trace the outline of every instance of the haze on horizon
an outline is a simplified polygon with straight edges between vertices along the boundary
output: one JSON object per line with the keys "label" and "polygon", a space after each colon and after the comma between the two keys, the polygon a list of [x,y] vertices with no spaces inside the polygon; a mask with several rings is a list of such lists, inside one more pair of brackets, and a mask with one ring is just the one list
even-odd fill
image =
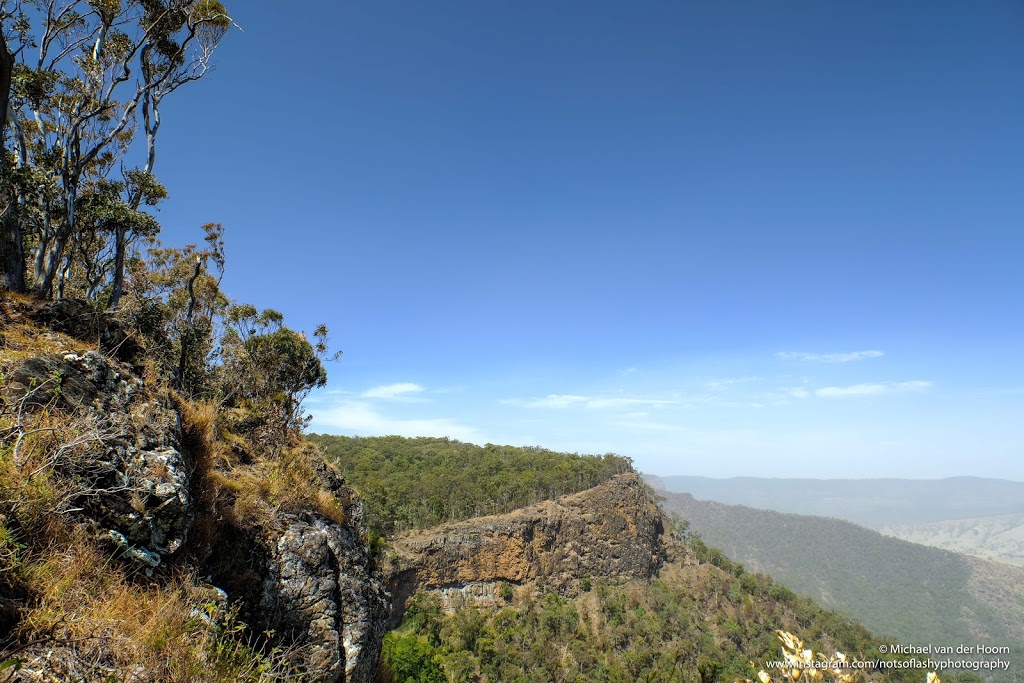
{"label": "haze on horizon", "polygon": [[658,474],[837,478],[977,476],[1024,480],[1024,321],[1021,310],[1024,203],[1024,6],[1014,0],[869,2],[582,3],[337,3],[285,15],[268,0],[253,0],[230,9],[245,33],[231,33],[218,54],[218,70],[174,103],[161,132],[165,146],[194,151],[162,157],[159,173],[172,195],[160,217],[168,245],[197,240],[201,223],[222,222],[229,242],[225,289],[238,299],[278,308],[297,329],[326,322],[345,357],[330,369],[330,386],[311,398],[312,431],[343,434],[401,434],[629,455],[641,470]]}

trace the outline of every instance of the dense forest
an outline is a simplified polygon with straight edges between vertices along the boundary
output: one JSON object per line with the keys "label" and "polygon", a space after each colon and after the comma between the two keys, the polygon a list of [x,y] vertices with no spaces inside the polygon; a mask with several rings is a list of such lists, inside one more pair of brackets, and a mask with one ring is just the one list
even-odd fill
{"label": "dense forest", "polygon": [[363,496],[367,507],[367,523],[376,534],[386,535],[414,528],[420,529],[470,517],[507,512],[530,504],[593,487],[617,474],[632,470],[630,459],[618,455],[586,456],[556,452],[540,448],[469,444],[445,438],[359,437],[313,435],[306,437],[320,446],[326,457]]}
{"label": "dense forest", "polygon": [[[681,549],[653,580],[610,583],[598,576],[583,578],[581,595],[566,595],[539,585],[502,585],[500,605],[481,605],[471,601],[443,609],[435,593],[418,593],[397,629],[386,635],[382,658],[383,680],[404,683],[411,681],[714,681],[753,677],[752,664],[778,656],[777,628],[787,629],[823,649],[830,648],[866,658],[877,656],[879,639],[853,621],[823,609],[766,576],[750,572],[688,530],[687,523],[678,519],[673,526]],[[369,527],[385,537],[480,515],[503,513],[532,503],[589,488],[632,468],[629,459],[614,455],[583,456],[532,448],[468,444],[441,438],[313,436],[309,437],[365,499]],[[921,677],[903,672],[892,679],[914,681]]]}

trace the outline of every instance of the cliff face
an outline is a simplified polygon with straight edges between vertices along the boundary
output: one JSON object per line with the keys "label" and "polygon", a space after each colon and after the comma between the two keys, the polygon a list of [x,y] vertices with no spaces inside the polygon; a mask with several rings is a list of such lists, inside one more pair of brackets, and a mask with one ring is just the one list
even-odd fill
{"label": "cliff face", "polygon": [[63,506],[78,513],[92,524],[105,543],[117,549],[128,559],[146,566],[149,571],[173,556],[184,543],[193,520],[193,508],[190,493],[191,464],[183,452],[180,420],[168,397],[149,392],[130,367],[94,351],[79,353],[68,351],[29,357],[13,368],[4,390],[9,405],[17,406],[18,419],[23,422],[36,412],[51,411],[63,417],[46,428],[68,430],[68,436],[44,464],[69,484]]}
{"label": "cliff face", "polygon": [[[219,418],[214,411],[199,437],[186,401],[142,378],[146,350],[111,316],[94,313],[85,302],[63,301],[51,304],[0,298],[0,448],[9,474],[23,485],[8,496],[9,481],[0,482],[0,524],[17,530],[35,522],[25,514],[27,487],[47,482],[47,498],[32,499],[55,525],[78,531],[53,536],[62,540],[37,551],[43,567],[48,556],[99,553],[108,558],[110,574],[125,578],[126,592],[182,591],[181,604],[200,613],[207,609],[180,589],[183,574],[199,593],[224,597],[222,607],[242,616],[252,633],[274,632],[270,645],[288,653],[287,664],[308,672],[306,680],[328,683],[373,681],[389,609],[388,598],[362,538],[362,501],[311,447],[303,450],[300,465],[277,462],[253,448],[245,468],[215,456]],[[0,581],[0,661],[6,647],[20,664],[17,680],[96,680],[121,677],[124,663],[102,640],[96,649],[60,645],[75,638],[54,627],[45,635],[19,629],[33,618],[31,610],[52,600],[30,584]],[[281,476],[286,467],[310,491],[289,505],[259,492],[266,473]],[[134,665],[130,675],[137,680],[177,680],[164,671]],[[0,552],[0,580],[15,573],[15,554]],[[31,446],[41,434],[53,440]],[[223,627],[204,615],[218,634]],[[234,432],[234,447],[246,440]],[[78,591],[71,583],[61,590]]]}
{"label": "cliff face", "polygon": [[508,514],[476,518],[398,537],[392,544],[387,581],[394,598],[395,620],[404,612],[405,602],[418,590],[437,591],[448,604],[467,597],[484,605],[495,600],[501,583],[514,584],[542,583],[566,594],[575,594],[587,577],[599,577],[606,581],[651,578],[664,561],[666,550],[663,515],[638,475],[629,472],[589,490],[526,507]]}
{"label": "cliff face", "polygon": [[374,575],[369,557],[357,532],[351,525],[341,525],[316,516],[283,519],[284,529],[267,547],[267,574],[258,590],[260,623],[287,636],[292,642],[304,645],[303,668],[310,673],[310,681],[372,681],[374,675],[388,612],[388,600],[381,583]]}

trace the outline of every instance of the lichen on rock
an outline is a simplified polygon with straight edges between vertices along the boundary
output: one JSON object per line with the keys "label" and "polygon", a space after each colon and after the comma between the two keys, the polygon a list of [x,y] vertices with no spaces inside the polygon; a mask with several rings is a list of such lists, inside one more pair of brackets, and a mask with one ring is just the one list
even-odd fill
{"label": "lichen on rock", "polygon": [[263,584],[261,604],[269,626],[293,642],[300,642],[306,645],[302,666],[317,682],[332,683],[339,681],[372,681],[389,610],[388,599],[382,583],[374,575],[371,559],[355,529],[314,515],[282,519],[284,528],[271,549],[267,576]]}
{"label": "lichen on rock", "polygon": [[52,468],[75,486],[67,495],[67,507],[87,517],[101,528],[100,536],[111,539],[129,561],[146,558],[141,564],[153,567],[183,547],[192,521],[189,463],[182,451],[180,419],[167,397],[151,393],[129,367],[97,352],[70,353],[46,354],[26,359],[13,370],[5,390],[12,403],[20,406],[23,411],[51,410],[67,416],[62,423],[70,439],[54,452]]}

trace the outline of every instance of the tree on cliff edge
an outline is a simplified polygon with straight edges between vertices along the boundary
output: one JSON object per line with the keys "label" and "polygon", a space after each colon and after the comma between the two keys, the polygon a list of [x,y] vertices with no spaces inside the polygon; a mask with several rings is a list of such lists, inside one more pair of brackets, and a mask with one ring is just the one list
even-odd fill
{"label": "tree on cliff edge", "polygon": [[[136,240],[156,234],[160,227],[141,207],[155,204],[167,195],[153,174],[162,103],[169,94],[207,74],[215,50],[232,22],[218,0],[0,0],[0,24],[11,59],[7,133],[4,142],[2,246],[6,288],[31,288],[40,295],[61,295],[67,286],[95,299],[105,290],[109,307],[116,307],[122,293],[127,256]],[[145,151],[136,167],[128,164],[137,134],[145,140]],[[28,274],[12,274],[16,261],[27,261]]]}

